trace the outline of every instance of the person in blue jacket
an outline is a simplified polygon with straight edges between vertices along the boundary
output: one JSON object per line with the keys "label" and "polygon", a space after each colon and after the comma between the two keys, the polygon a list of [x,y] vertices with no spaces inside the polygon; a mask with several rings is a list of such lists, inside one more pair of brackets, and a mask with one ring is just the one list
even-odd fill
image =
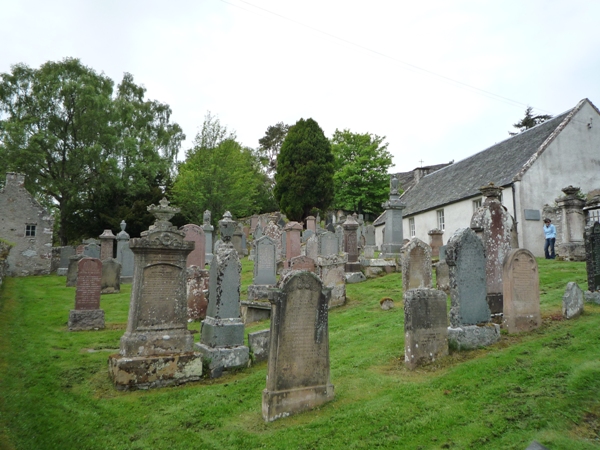
{"label": "person in blue jacket", "polygon": [[549,218],[545,218],[544,221],[544,226],[543,228],[545,236],[545,243],[544,250],[546,259],[555,259],[555,249],[556,233],[556,229]]}

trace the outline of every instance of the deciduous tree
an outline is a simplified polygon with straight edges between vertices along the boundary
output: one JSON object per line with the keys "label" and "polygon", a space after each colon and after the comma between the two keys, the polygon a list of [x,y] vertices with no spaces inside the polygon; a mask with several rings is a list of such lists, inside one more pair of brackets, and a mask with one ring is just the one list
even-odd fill
{"label": "deciduous tree", "polygon": [[384,142],[385,138],[369,133],[360,134],[345,130],[336,130],[331,140],[333,153],[335,160],[334,187],[335,191],[334,205],[336,209],[366,213],[378,214],[382,210],[381,203],[388,199],[389,189],[389,179],[388,170],[392,165],[392,154],[387,150],[388,144]]}

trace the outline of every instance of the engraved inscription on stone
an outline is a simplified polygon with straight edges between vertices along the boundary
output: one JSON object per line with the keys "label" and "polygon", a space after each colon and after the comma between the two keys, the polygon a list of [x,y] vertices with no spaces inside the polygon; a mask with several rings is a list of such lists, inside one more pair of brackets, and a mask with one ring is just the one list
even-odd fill
{"label": "engraved inscription on stone", "polygon": [[101,288],[102,265],[101,260],[89,258],[83,258],[78,263],[78,273],[76,289],[75,309],[80,310],[90,310],[99,309]]}
{"label": "engraved inscription on stone", "polygon": [[150,327],[176,321],[176,314],[175,309],[177,302],[177,297],[182,269],[177,266],[166,264],[156,264],[145,268],[141,296],[143,300],[140,305],[139,318],[139,325]]}
{"label": "engraved inscription on stone", "polygon": [[532,298],[536,295],[534,291],[534,286],[531,281],[532,279],[532,274],[535,270],[534,263],[531,259],[524,255],[514,260],[512,273],[514,290],[515,290],[514,300],[517,302],[530,302]]}
{"label": "engraved inscription on stone", "polygon": [[421,287],[429,287],[424,284],[425,280],[423,272],[423,268],[425,259],[425,253],[423,249],[419,247],[415,247],[410,254],[410,263],[409,286],[404,288],[405,290],[418,288]]}

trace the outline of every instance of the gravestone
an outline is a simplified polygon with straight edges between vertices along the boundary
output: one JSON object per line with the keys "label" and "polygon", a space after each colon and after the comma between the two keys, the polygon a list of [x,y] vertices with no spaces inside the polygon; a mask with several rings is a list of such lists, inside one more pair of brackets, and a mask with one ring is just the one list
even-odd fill
{"label": "gravestone", "polygon": [[514,249],[509,252],[504,260],[503,275],[503,324],[510,334],[532,330],[541,327],[540,299],[538,266],[534,256],[527,249]]}
{"label": "gravestone", "polygon": [[450,326],[448,330],[448,339],[459,349],[469,349],[489,345],[498,341],[500,337],[500,329],[499,325],[491,323],[491,314],[486,298],[485,260],[483,244],[471,228],[464,228],[456,231],[450,239],[446,247],[446,261],[449,267],[449,282],[451,302],[450,319]]}
{"label": "gravestone", "polygon": [[316,234],[314,231],[310,230],[304,230],[304,231],[302,234],[301,242],[304,243],[306,243],[310,238]]}
{"label": "gravestone", "polygon": [[100,258],[103,262],[106,259],[114,257],[114,244],[116,238],[111,229],[106,229],[99,237],[101,243],[100,248]]}
{"label": "gravestone", "polygon": [[269,297],[272,305],[267,383],[262,396],[262,411],[264,420],[268,422],[314,408],[334,399],[334,387],[330,381],[330,372],[328,326],[328,307],[330,291],[324,287],[318,277],[311,272],[293,271],[285,275],[278,285],[279,289],[271,292]]}
{"label": "gravestone", "polygon": [[219,239],[215,242],[214,247],[214,254],[216,254],[222,246],[223,245],[223,241],[220,239]]}
{"label": "gravestone", "polygon": [[575,318],[579,316],[583,313],[584,307],[584,296],[583,292],[577,284],[576,282],[568,282],[565,293],[562,300],[562,313],[564,318],[568,319]]}
{"label": "gravestone", "polygon": [[329,222],[326,226],[326,230],[330,232],[335,233],[335,225],[331,222]]}
{"label": "gravestone", "polygon": [[290,270],[300,270],[305,271],[316,272],[315,261],[311,258],[307,256],[302,255],[292,258],[290,261]]}
{"label": "gravestone", "polygon": [[[345,266],[347,262],[347,254],[343,253],[341,254],[333,254],[318,256],[316,262],[316,272],[324,286],[331,289],[331,293],[329,303],[329,308],[345,305],[346,301],[346,279]],[[333,235],[335,243],[337,244],[337,238]]]}
{"label": "gravestone", "polygon": [[67,272],[66,283],[66,287],[74,287],[77,285],[78,269],[78,264],[81,259],[84,258],[84,254],[77,254],[69,256],[69,264]]}
{"label": "gravestone", "polygon": [[386,259],[398,259],[401,255],[401,250],[403,246],[403,210],[407,206],[400,200],[399,185],[399,181],[396,175],[392,175],[390,182],[390,193],[389,200],[381,205],[385,210],[385,231],[384,238],[381,250],[382,252],[381,258]]}
{"label": "gravestone", "polygon": [[277,246],[277,255],[276,253],[277,260],[285,259],[286,253],[282,250],[283,246],[282,239],[282,229],[275,223],[271,221],[263,228],[263,235],[268,236]]}
{"label": "gravestone", "polygon": [[145,389],[185,383],[199,380],[202,375],[202,356],[193,352],[193,336],[187,328],[186,267],[187,255],[194,249],[194,243],[185,240],[185,235],[168,221],[180,210],[171,206],[164,197],[157,206],[151,205],[146,209],[157,218],[153,227],[142,233],[140,238],[131,239],[130,246],[135,258],[135,268],[126,333],[121,337],[119,354],[109,356],[109,375],[118,390]]}
{"label": "gravestone", "polygon": [[447,298],[444,292],[437,290],[425,288],[407,290],[404,295],[404,303],[405,361],[407,368],[413,370],[419,366],[431,362],[448,355],[448,339]]}
{"label": "gravestone", "polygon": [[342,226],[344,231],[344,250],[348,255],[348,261],[345,268],[347,273],[360,272],[361,268],[358,258],[359,253],[358,251],[357,230],[359,225],[352,215],[348,217]]}
{"label": "gravestone", "polygon": [[111,257],[102,261],[101,294],[107,294],[120,293],[121,265],[116,259]]}
{"label": "gravestone", "polygon": [[301,240],[300,233],[302,230],[302,225],[294,221],[292,221],[287,223],[284,229],[286,233],[286,248],[285,267],[288,267],[291,259],[297,256],[301,256]]}
{"label": "gravestone", "polygon": [[237,226],[233,234],[231,242],[235,250],[237,251],[240,258],[244,256],[246,252],[243,243],[243,236],[244,238],[243,232],[240,226]]}
{"label": "gravestone", "polygon": [[435,264],[436,274],[436,285],[437,289],[449,293],[449,267],[445,259],[439,261]]}
{"label": "gravestone", "polygon": [[429,244],[431,248],[431,254],[432,258],[440,258],[439,252],[440,248],[443,244],[443,231],[438,229],[433,229],[428,232],[430,241]]}
{"label": "gravestone", "polygon": [[600,222],[594,222],[594,223],[586,227],[584,235],[586,258],[586,266],[588,286],[588,291],[593,292],[600,291]]}
{"label": "gravestone", "polygon": [[77,261],[78,267],[78,272],[75,299],[75,309],[70,311],[68,326],[69,331],[79,331],[99,329],[104,329],[105,325],[104,312],[100,307],[101,284],[102,272],[102,262],[96,258],[83,257]]}
{"label": "gravestone", "polygon": [[306,229],[311,231],[314,233],[316,233],[316,218],[313,216],[307,216],[305,220],[306,220]]}
{"label": "gravestone", "polygon": [[503,284],[502,279],[504,259],[511,249],[512,231],[514,225],[512,216],[508,212],[507,208],[503,206],[500,200],[502,188],[491,183],[480,188],[480,191],[485,198],[483,205],[476,210],[471,219],[470,226],[481,238],[484,246],[486,258],[486,281],[487,299],[491,314],[501,314],[503,310]]}
{"label": "gravestone", "polygon": [[133,278],[134,266],[134,256],[129,246],[130,235],[125,231],[126,225],[125,221],[121,221],[120,225],[121,231],[118,233],[116,238],[117,242],[117,259],[121,264],[121,283],[131,283]]}
{"label": "gravestone", "polygon": [[413,238],[409,242],[403,249],[402,266],[402,272],[403,290],[406,292],[411,289],[424,288],[432,288],[431,259],[431,248],[429,245],[417,238]]}
{"label": "gravestone", "polygon": [[259,239],[263,236],[263,231],[261,226],[259,225],[258,223],[254,230],[253,235],[255,241]]}
{"label": "gravestone", "polygon": [[376,249],[377,251],[375,232],[375,228],[372,224],[365,227],[364,238],[365,239],[363,253],[365,259],[370,259],[374,258]]}
{"label": "gravestone", "polygon": [[318,236],[318,243],[317,256],[329,256],[338,255],[340,252],[339,246],[339,242],[337,236],[333,233],[328,231]]}
{"label": "gravestone", "polygon": [[98,259],[100,258],[101,251],[100,247],[97,243],[93,242],[90,242],[84,246],[83,253],[84,256],[87,257]]}
{"label": "gravestone", "polygon": [[277,247],[273,240],[267,236],[263,236],[255,242],[255,249],[256,255],[254,261],[254,265],[253,284],[248,286],[248,300],[241,303],[242,316],[246,324],[266,319],[270,317],[270,304],[268,301],[268,290],[276,285],[276,276],[277,262],[276,257]]}
{"label": "gravestone", "polygon": [[340,225],[336,225],[335,228],[335,234],[338,240],[338,248],[340,252],[345,252],[344,243],[344,238],[343,227]]}
{"label": "gravestone", "polygon": [[271,330],[268,329],[248,334],[249,350],[253,357],[252,359],[254,363],[265,361],[268,359],[269,351],[270,331]]}
{"label": "gravestone", "polygon": [[57,271],[57,275],[62,276],[68,275],[67,274],[69,266],[69,257],[75,255],[75,248],[72,246],[65,246],[60,248],[60,258],[58,267]]}
{"label": "gravestone", "polygon": [[211,213],[209,210],[205,210],[203,214],[203,224],[202,228],[204,232],[205,240],[205,264],[211,264],[213,256],[213,244],[214,228],[211,224]]}
{"label": "gravestone", "polygon": [[255,230],[257,226],[259,223],[259,219],[258,215],[254,214],[250,219],[250,232],[254,235]]}
{"label": "gravestone", "polygon": [[249,360],[249,349],[244,345],[244,325],[241,314],[240,301],[241,265],[238,253],[231,242],[237,223],[231,219],[231,214],[227,211],[219,222],[220,233],[223,243],[215,254],[210,268],[209,281],[209,302],[206,317],[202,324],[200,343],[195,346],[202,355],[211,378],[220,377],[224,370],[246,367]]}
{"label": "gravestone", "polygon": [[319,252],[319,235],[315,234],[310,237],[306,243],[305,249],[306,255],[307,256],[312,259],[315,260],[317,259]]}
{"label": "gravestone", "polygon": [[207,294],[209,278],[209,271],[202,268],[199,266],[193,265],[186,268],[186,281],[187,303],[187,312],[189,320],[200,320],[205,318],[208,304]]}
{"label": "gravestone", "polygon": [[205,235],[204,230],[200,226],[193,224],[186,224],[179,229],[185,234],[185,240],[195,242],[194,250],[188,254],[186,262],[186,267],[189,267],[193,265],[198,267],[203,270],[205,266],[206,251],[205,246]]}

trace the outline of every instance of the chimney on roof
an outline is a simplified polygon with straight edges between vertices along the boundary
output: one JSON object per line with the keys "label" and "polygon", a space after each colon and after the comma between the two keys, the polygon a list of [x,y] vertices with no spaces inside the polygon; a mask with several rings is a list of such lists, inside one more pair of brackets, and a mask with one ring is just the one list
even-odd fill
{"label": "chimney on roof", "polygon": [[23,187],[25,180],[25,175],[23,174],[12,172],[8,172],[6,175],[6,186],[11,185],[19,187]]}
{"label": "chimney on roof", "polygon": [[415,181],[415,185],[419,183],[420,179],[422,179],[422,178],[430,173],[431,169],[430,167],[419,167],[413,170],[413,176]]}

